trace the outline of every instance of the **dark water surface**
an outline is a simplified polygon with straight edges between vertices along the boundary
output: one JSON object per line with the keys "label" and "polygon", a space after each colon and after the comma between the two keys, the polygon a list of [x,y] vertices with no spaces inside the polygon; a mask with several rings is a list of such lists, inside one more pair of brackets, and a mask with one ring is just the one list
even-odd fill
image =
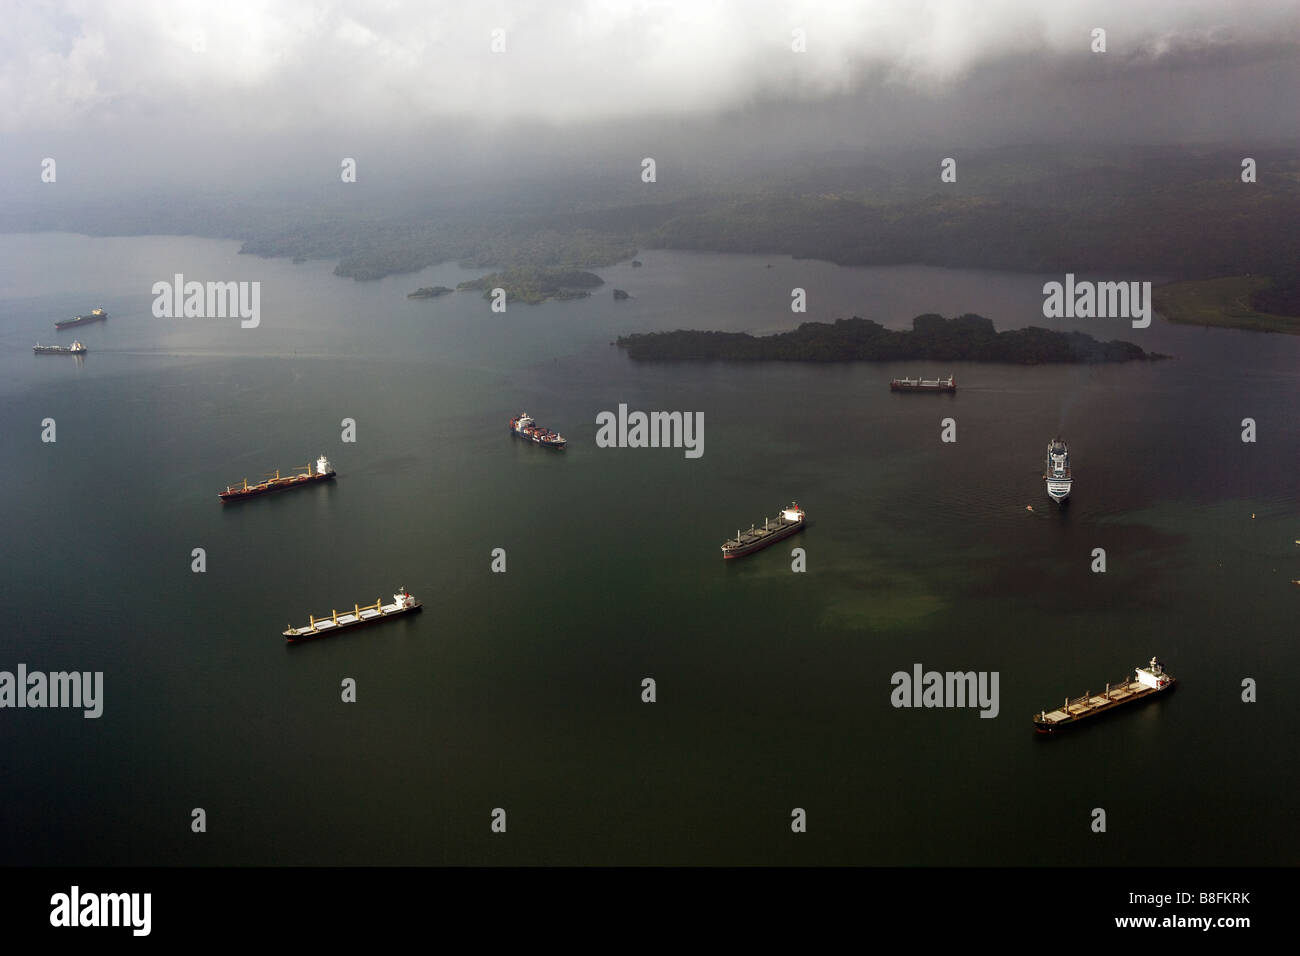
{"label": "dark water surface", "polygon": [[[616,265],[592,299],[491,312],[476,294],[407,301],[405,292],[479,275],[450,264],[366,284],[332,277],[332,263],[241,258],[234,243],[171,237],[0,236],[1,669],[104,671],[104,716],[90,721],[69,710],[0,710],[0,863],[121,864],[497,863],[1294,864],[1300,847],[1292,799],[1300,787],[1293,705],[1297,665],[1300,338],[1115,320],[1073,320],[1070,327],[1178,356],[1170,362],[1092,367],[634,364],[609,344],[619,333],[683,327],[769,331],[855,313],[902,328],[916,312],[981,312],[1002,327],[1040,324],[1043,276],[910,267],[850,269],[778,258],[643,251],[644,268]],[[1180,682],[1176,694],[1046,742],[1032,733],[1030,714],[1118,678],[1157,653]],[[179,272],[197,280],[261,280],[261,326],[242,330],[237,319],[155,319],[150,286]],[[1000,713],[890,707],[891,674],[913,667],[1000,672]],[[706,451],[596,448],[596,414],[624,402],[634,409],[703,411]],[[279,631],[313,613],[388,596],[399,583],[426,602],[424,614],[290,648]],[[304,463],[325,452],[340,473],[335,483],[223,507],[215,496],[227,483]],[[719,559],[720,541],[797,497],[811,525],[792,541],[737,563]],[[1059,514],[1041,488],[1042,451],[1058,430],[1070,443],[1077,481],[1070,507]],[[570,438],[564,454],[509,439],[506,422],[523,409]],[[956,396],[890,394],[891,376],[954,373]],[[32,344],[78,338],[92,351],[84,360],[31,355]],[[51,323],[102,304],[108,322],[55,335]],[[809,315],[789,314],[791,287],[808,289]],[[492,549],[506,548],[508,573],[489,573]],[[939,442],[943,417],[957,419],[957,443]],[[1241,703],[1242,679],[1257,680],[1259,703]],[[208,833],[190,832],[193,807],[207,810]],[[808,833],[790,833],[794,807],[807,810]],[[807,573],[790,573],[794,546],[807,550]],[[657,680],[658,702],[641,703],[642,678]],[[357,442],[340,442],[341,419],[356,419]],[[340,702],[340,681],[357,681],[357,703]],[[40,442],[42,419],[56,419],[57,443]],[[194,547],[207,549],[207,573],[190,571]],[[507,810],[507,833],[489,831],[495,807]],[[1257,420],[1258,442],[1240,441],[1244,417]],[[1107,811],[1107,833],[1089,829],[1096,807]],[[1100,546],[1109,570],[1088,570]]]}

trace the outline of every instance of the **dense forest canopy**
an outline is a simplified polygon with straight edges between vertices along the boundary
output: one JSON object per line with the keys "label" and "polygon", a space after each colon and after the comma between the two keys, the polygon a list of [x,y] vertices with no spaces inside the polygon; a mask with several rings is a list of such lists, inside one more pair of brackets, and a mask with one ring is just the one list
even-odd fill
{"label": "dense forest canopy", "polygon": [[1291,271],[1290,273],[1277,276],[1270,287],[1254,292],[1250,297],[1250,305],[1259,312],[1285,316],[1300,316],[1300,271]]}
{"label": "dense forest canopy", "polygon": [[242,239],[245,254],[338,259],[337,275],[371,280],[452,260],[474,268],[592,269],[630,259],[642,248],[781,254],[851,265],[909,263],[1040,272],[1120,272],[1172,278],[1293,273],[1300,255],[1300,163],[1289,150],[1255,150],[1261,173],[1258,182],[1241,182],[1239,147],[1226,148],[1109,148],[1090,153],[1074,149],[1023,147],[963,152],[957,183],[940,183],[935,155],[903,153],[889,160],[791,163],[775,171],[688,176],[681,170],[651,186],[627,177],[568,179],[558,173],[549,181],[455,196],[435,189],[406,196],[347,202],[351,194],[305,204],[284,199],[149,195],[130,202],[75,202],[53,193],[40,202],[17,201],[0,206],[0,232],[63,230],[99,235],[186,234]]}
{"label": "dense forest canopy", "polygon": [[766,336],[712,331],[677,331],[621,336],[616,342],[633,360],[830,361],[885,361],[918,360],[993,362],[1024,364],[1098,362],[1118,362],[1165,358],[1124,341],[1102,342],[1083,333],[1057,331],[1034,327],[997,332],[991,320],[971,313],[948,319],[935,313],[914,317],[911,332],[891,330],[874,321],[856,317],[831,323],[805,322],[793,331]]}
{"label": "dense forest canopy", "polygon": [[505,291],[507,300],[536,304],[549,299],[567,299],[584,297],[590,294],[589,290],[603,284],[604,280],[594,273],[571,269],[548,269],[533,267],[520,267],[492,273],[477,279],[460,283],[457,289],[484,290],[484,297],[491,297],[493,289],[500,288]]}

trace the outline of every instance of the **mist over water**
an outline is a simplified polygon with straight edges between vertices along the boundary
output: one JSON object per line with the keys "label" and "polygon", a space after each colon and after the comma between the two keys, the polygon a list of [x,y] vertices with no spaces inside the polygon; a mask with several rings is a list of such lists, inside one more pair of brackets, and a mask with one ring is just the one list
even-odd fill
{"label": "mist over water", "polygon": [[[187,238],[96,239],[52,234],[0,237],[0,469],[9,485],[0,514],[6,628],[0,629],[0,668],[104,670],[104,715],[8,709],[0,729],[7,765],[0,860],[8,864],[592,863],[1147,864],[1154,825],[1166,864],[1286,864],[1300,849],[1281,794],[1300,784],[1281,691],[1241,704],[1240,680],[1293,673],[1299,438],[1294,426],[1300,338],[1085,318],[1058,324],[1176,356],[1167,362],[1095,366],[633,363],[609,343],[626,332],[688,327],[767,332],[855,313],[903,329],[917,313],[982,313],[1002,328],[1042,324],[1042,276],[918,267],[846,268],[779,257],[641,251],[644,268],[613,265],[592,298],[491,312],[476,293],[407,301],[406,292],[480,275],[451,264],[363,284],[331,276],[332,262],[238,257],[238,243]],[[1180,682],[1176,693],[1052,741],[1035,738],[1031,714],[1120,677],[1157,653]],[[148,288],[177,270],[195,279],[261,280],[263,321],[154,318]],[[890,707],[890,674],[919,662],[927,669],[1000,672],[1000,714]],[[596,448],[596,414],[619,407],[704,413],[707,451]],[[290,648],[279,632],[310,614],[385,597],[401,584],[426,603],[423,614]],[[340,473],[336,482],[225,507],[215,497],[230,482],[305,463],[325,452]],[[811,523],[796,538],[741,561],[721,561],[721,540],[797,498]],[[91,352],[82,360],[31,355],[56,321],[101,304],[112,318],[76,331]],[[1059,512],[1042,490],[1042,450],[1057,431],[1070,443],[1076,481],[1069,508]],[[561,455],[509,438],[505,425],[522,410],[569,438]],[[954,396],[891,394],[891,376],[954,374]],[[806,317],[787,311],[793,286],[814,290]],[[510,840],[489,833],[491,808],[508,809]],[[809,833],[789,840],[791,808],[808,809]],[[1111,822],[1105,839],[1087,829],[1100,800]],[[189,833],[191,808],[207,810],[209,833]],[[790,547],[807,550],[808,572],[790,573]],[[658,703],[641,703],[642,678],[657,680]],[[1258,421],[1258,442],[1241,443],[1242,418]],[[341,419],[357,421],[357,443],[340,443]],[[488,571],[496,547],[508,551],[507,574]],[[939,441],[944,417],[957,419],[957,443]],[[57,420],[58,442],[40,443],[43,418]],[[357,704],[339,702],[345,677],[357,680]],[[192,548],[206,549],[207,573],[190,572]],[[1096,547],[1107,550],[1107,573],[1089,572]]]}

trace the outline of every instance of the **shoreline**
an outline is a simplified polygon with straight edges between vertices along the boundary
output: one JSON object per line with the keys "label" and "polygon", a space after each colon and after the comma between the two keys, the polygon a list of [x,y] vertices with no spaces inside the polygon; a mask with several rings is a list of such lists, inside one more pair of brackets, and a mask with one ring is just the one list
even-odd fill
{"label": "shoreline", "polygon": [[1288,316],[1259,312],[1250,307],[1250,295],[1273,285],[1272,276],[1236,275],[1204,279],[1176,280],[1156,287],[1152,290],[1153,308],[1166,321],[1176,324],[1235,329],[1246,331],[1300,335],[1300,316]]}

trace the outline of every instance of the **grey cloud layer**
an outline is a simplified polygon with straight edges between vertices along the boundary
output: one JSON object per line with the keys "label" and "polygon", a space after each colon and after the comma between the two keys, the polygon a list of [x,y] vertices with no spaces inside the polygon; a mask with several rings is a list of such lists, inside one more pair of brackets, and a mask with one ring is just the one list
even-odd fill
{"label": "grey cloud layer", "polygon": [[[390,3],[226,0],[193,8],[163,0],[107,3],[74,2],[11,10],[0,50],[0,128],[12,132],[190,120],[222,126],[250,119],[287,128],[342,122],[374,127],[457,119],[498,126],[522,120],[565,123],[664,115],[701,116],[775,98],[802,101],[852,94],[865,84],[897,86],[942,98],[980,67],[1032,56],[1079,66],[1093,26],[1107,29],[1111,70],[1167,69],[1247,62],[1295,50],[1300,34],[1298,4],[1220,0],[1061,2],[986,0],[925,3],[628,2]],[[506,53],[491,53],[491,30],[505,30]],[[790,51],[795,29],[806,31],[807,54]]]}

